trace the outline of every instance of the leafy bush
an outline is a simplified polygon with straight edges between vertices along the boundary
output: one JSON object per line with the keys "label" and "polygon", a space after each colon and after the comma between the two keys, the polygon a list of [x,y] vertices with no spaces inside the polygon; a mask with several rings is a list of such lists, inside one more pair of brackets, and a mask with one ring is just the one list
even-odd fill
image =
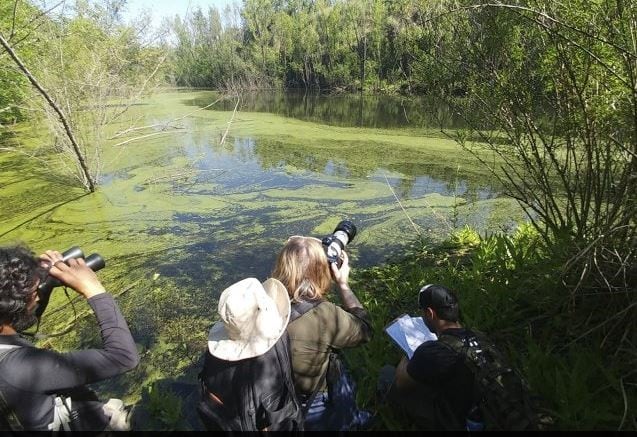
{"label": "leafy bush", "polygon": [[148,411],[162,424],[163,428],[168,430],[175,429],[177,424],[181,421],[182,413],[182,399],[170,390],[163,388],[156,382],[147,387],[146,392],[148,399]]}
{"label": "leafy bush", "polygon": [[[455,290],[459,294],[462,325],[488,333],[526,378],[533,390],[543,398],[548,409],[553,411],[558,429],[577,430],[604,429],[636,429],[635,406],[637,399],[634,368],[637,364],[637,354],[634,348],[609,354],[606,349],[610,341],[601,330],[584,331],[575,329],[589,317],[587,313],[564,310],[570,294],[561,281],[561,260],[552,258],[542,239],[531,225],[522,225],[513,233],[482,236],[467,228],[456,231],[444,245],[433,249],[420,242],[414,243],[403,258],[393,263],[355,273],[361,301],[370,314],[376,335],[367,346],[350,350],[347,356],[359,384],[359,396],[363,403],[378,412],[377,429],[409,430],[413,427],[402,414],[379,403],[375,393],[379,371],[386,364],[397,365],[402,355],[382,330],[395,317],[405,312],[417,316],[416,294],[420,287],[428,283],[441,283]],[[598,306],[599,317],[613,320],[612,316]]]}

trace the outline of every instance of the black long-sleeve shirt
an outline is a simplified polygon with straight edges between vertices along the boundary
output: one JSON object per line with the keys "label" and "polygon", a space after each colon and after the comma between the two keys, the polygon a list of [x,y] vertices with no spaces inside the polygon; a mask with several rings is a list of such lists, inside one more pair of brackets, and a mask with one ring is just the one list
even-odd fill
{"label": "black long-sleeve shirt", "polygon": [[106,379],[125,372],[137,366],[139,358],[135,344],[126,322],[112,296],[106,292],[87,299],[95,314],[101,331],[103,348],[82,350],[62,354],[54,351],[37,348],[19,335],[0,335],[0,345],[15,345],[20,347],[10,350],[0,362],[0,389],[10,409],[14,411],[24,428],[28,430],[47,430],[48,425],[53,421],[54,399],[58,394],[65,394],[71,397],[73,409],[79,412],[82,429],[102,430],[109,420],[101,411],[102,403],[83,385]]}

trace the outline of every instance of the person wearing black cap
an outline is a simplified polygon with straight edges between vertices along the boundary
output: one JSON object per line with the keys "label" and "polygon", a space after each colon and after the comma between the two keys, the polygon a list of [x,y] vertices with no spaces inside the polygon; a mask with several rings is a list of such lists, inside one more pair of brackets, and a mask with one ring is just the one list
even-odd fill
{"label": "person wearing black cap", "polygon": [[[416,349],[411,359],[403,358],[395,371],[394,378],[386,398],[391,405],[406,412],[413,420],[415,425],[422,429],[434,429],[465,430],[466,419],[471,408],[474,404],[473,394],[474,378],[472,371],[465,365],[463,358],[440,341],[427,341]],[[429,329],[438,336],[451,335],[465,340],[474,334],[459,323],[459,309],[458,300],[454,292],[441,285],[430,284],[421,288],[418,297],[418,305],[422,312],[422,318]],[[387,368],[381,371],[381,382],[383,372],[387,373]]]}

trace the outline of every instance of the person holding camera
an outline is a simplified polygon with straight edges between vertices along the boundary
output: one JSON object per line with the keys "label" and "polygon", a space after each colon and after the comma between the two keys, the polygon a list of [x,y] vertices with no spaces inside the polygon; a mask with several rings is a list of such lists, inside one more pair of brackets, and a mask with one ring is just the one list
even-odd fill
{"label": "person holding camera", "polygon": [[[61,430],[130,430],[128,413],[119,399],[111,399],[106,403],[100,402],[95,394],[85,385],[118,375],[136,367],[139,362],[138,352],[126,322],[112,296],[108,294],[94,272],[82,258],[64,261],[61,253],[49,250],[38,258],[25,246],[0,247],[0,426],[6,430],[56,431]],[[101,333],[103,348],[62,353],[36,347],[19,334],[38,322],[36,311],[39,299],[38,287],[50,275],[85,298],[95,314]]]}
{"label": "person holding camera", "polygon": [[[345,251],[338,250],[338,262],[328,262],[326,251],[329,246],[317,238],[300,236],[292,236],[287,242],[279,254],[272,275],[285,285],[292,302],[292,314],[288,328],[292,352],[292,364],[295,386],[305,410],[305,430],[343,430],[367,427],[371,414],[357,409],[355,403],[355,394],[351,378],[344,382],[346,396],[329,400],[327,374],[331,354],[336,351],[361,345],[371,339],[372,329],[368,314],[348,285],[350,270],[348,257]],[[324,299],[331,289],[333,281],[336,285],[342,305],[337,305]],[[341,373],[341,377],[350,377]]]}

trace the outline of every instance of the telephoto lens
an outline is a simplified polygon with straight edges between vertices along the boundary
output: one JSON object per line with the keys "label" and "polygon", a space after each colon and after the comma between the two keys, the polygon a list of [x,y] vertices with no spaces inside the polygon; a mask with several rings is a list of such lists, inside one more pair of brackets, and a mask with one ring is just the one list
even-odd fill
{"label": "telephoto lens", "polygon": [[333,233],[323,238],[322,241],[329,263],[337,263],[338,267],[340,268],[342,264],[341,252],[355,237],[357,230],[355,225],[350,220],[344,220],[337,225]]}

